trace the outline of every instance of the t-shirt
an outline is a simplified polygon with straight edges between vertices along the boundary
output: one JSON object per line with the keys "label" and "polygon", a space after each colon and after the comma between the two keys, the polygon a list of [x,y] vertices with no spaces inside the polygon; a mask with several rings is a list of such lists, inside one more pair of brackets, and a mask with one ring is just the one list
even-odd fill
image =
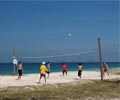
{"label": "t-shirt", "polygon": [[46,72],[47,70],[45,65],[41,65],[40,70],[41,75],[42,74],[46,74]]}
{"label": "t-shirt", "polygon": [[62,65],[62,69],[64,70],[67,70],[67,66],[65,65],[66,64]]}
{"label": "t-shirt", "polygon": [[47,67],[47,71],[51,72],[50,71],[50,64],[48,64]]}
{"label": "t-shirt", "polygon": [[13,64],[16,65],[18,64],[17,59],[13,59]]}

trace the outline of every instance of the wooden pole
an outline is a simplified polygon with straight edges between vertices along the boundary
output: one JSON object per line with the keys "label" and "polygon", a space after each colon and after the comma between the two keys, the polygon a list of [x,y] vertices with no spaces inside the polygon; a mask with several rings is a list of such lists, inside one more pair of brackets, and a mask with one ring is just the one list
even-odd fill
{"label": "wooden pole", "polygon": [[16,48],[14,43],[14,56],[16,59]]}
{"label": "wooden pole", "polygon": [[101,77],[101,81],[103,81],[103,69],[102,58],[102,54],[101,43],[100,38],[98,38],[98,42],[99,52],[100,66]]}
{"label": "wooden pole", "polygon": [[[13,52],[13,58],[14,56],[13,60],[16,59],[16,48],[14,43]],[[15,75],[16,71],[16,66],[13,62],[13,72]]]}
{"label": "wooden pole", "polygon": [[13,72],[15,75],[16,71],[16,66],[17,65],[13,64],[13,68],[14,66],[13,71],[15,72]]}

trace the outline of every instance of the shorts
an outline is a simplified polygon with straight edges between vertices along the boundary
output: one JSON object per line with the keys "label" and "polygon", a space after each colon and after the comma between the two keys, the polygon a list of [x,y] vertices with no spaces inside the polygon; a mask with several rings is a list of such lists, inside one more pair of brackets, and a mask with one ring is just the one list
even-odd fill
{"label": "shorts", "polygon": [[40,74],[40,77],[46,77],[46,74]]}
{"label": "shorts", "polygon": [[50,71],[47,71],[48,74],[50,74]]}
{"label": "shorts", "polygon": [[104,72],[107,72],[107,69],[104,69]]}
{"label": "shorts", "polygon": [[66,73],[67,75],[67,70],[63,70],[63,74]]}
{"label": "shorts", "polygon": [[22,76],[22,70],[18,70],[19,77],[20,76]]}
{"label": "shorts", "polygon": [[82,72],[82,70],[79,70],[78,72],[78,76],[81,76]]}

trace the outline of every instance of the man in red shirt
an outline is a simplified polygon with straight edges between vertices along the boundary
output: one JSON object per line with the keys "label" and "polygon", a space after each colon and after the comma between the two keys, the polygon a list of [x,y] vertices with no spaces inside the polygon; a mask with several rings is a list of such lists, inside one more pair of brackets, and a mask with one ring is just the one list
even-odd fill
{"label": "man in red shirt", "polygon": [[62,65],[63,75],[63,77],[65,72],[67,77],[67,67],[66,63],[63,63]]}

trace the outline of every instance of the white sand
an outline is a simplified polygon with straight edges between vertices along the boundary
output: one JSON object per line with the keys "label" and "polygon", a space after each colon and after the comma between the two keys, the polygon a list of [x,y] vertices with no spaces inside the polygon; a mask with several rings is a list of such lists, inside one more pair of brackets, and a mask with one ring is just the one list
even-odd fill
{"label": "white sand", "polygon": [[[100,77],[100,72],[90,71],[83,71],[82,74],[82,79],[79,79],[77,75],[77,72],[68,72],[68,73],[67,77],[66,75],[64,76],[63,77],[62,72],[51,73],[49,79],[47,79],[47,84],[63,83],[70,82],[85,80],[94,80],[98,79],[96,80],[100,79],[98,80],[102,79]],[[32,85],[32,86],[36,85],[40,85],[45,84],[44,79],[43,77],[41,80],[41,84],[38,84],[39,78],[40,75],[38,74],[27,74],[23,75],[21,80],[16,80],[17,76],[8,75],[2,76],[0,74],[0,88],[11,86],[25,86]],[[120,78],[120,75],[116,75],[110,74],[110,76],[105,75],[104,78],[105,79]]]}

